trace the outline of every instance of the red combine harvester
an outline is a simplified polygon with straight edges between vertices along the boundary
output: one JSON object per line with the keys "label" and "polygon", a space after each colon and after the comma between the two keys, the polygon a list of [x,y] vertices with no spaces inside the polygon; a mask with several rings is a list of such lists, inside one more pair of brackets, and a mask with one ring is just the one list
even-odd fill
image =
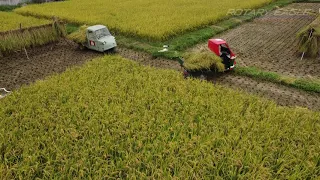
{"label": "red combine harvester", "polygon": [[[225,71],[229,71],[234,69],[236,64],[236,56],[232,51],[226,41],[221,39],[209,39],[208,42],[208,48],[214,53],[218,56],[221,57],[222,61],[225,66]],[[184,73],[185,77],[192,76],[202,76],[211,72],[215,72],[214,69],[206,69],[194,71],[191,71],[185,68],[183,64],[184,64],[184,60],[181,58],[179,58],[179,62],[182,68],[183,66],[184,70]]]}
{"label": "red combine harvester", "polygon": [[221,57],[226,68],[226,70],[233,70],[234,66],[235,68],[236,63],[235,58],[236,60],[236,56],[232,51],[228,45],[225,40],[219,39],[210,39],[208,42],[208,48],[218,56]]}

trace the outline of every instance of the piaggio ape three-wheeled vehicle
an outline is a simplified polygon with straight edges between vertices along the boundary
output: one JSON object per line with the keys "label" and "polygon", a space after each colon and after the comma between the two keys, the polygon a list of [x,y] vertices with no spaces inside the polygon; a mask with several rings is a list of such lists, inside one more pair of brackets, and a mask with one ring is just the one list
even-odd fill
{"label": "piaggio ape three-wheeled vehicle", "polygon": [[[225,71],[230,71],[234,69],[236,64],[236,56],[232,51],[226,41],[221,39],[209,39],[208,42],[208,48],[214,53],[218,56],[221,57],[222,61],[225,66]],[[187,77],[191,76],[196,77],[205,75],[213,72],[214,73],[216,69],[213,67],[209,69],[195,70],[189,70],[184,67],[184,62],[183,58],[179,57],[179,62],[181,66],[184,70],[184,76]]]}
{"label": "piaggio ape three-wheeled vehicle", "polygon": [[94,25],[96,26],[91,26],[86,29],[86,41],[83,43],[79,43],[80,47],[85,47],[89,49],[101,52],[104,52],[108,50],[115,50],[117,44],[115,40],[115,37],[111,35],[110,31],[108,30],[106,26],[102,25]]}

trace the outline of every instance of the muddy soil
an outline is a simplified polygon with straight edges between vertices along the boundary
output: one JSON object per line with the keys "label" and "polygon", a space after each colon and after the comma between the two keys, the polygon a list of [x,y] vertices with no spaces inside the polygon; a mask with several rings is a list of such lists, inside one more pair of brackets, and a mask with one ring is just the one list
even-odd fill
{"label": "muddy soil", "polygon": [[284,106],[289,106],[294,107],[296,106],[305,107],[313,110],[320,111],[320,94],[318,93],[306,92],[302,90],[297,89],[276,84],[268,82],[257,81],[247,77],[236,76],[231,73],[225,75],[217,77],[213,79],[208,80],[213,82],[236,90],[240,90],[263,97],[269,99],[274,100],[278,104]]}
{"label": "muddy soil", "polygon": [[13,90],[25,85],[29,84],[37,80],[42,79],[50,75],[64,72],[68,68],[76,65],[80,65],[88,61],[93,58],[98,56],[97,53],[89,51],[82,51],[78,50],[76,44],[70,44],[65,41],[60,42],[47,45],[31,49],[28,49],[28,54],[29,58],[28,60],[24,52],[25,51],[17,52],[9,56],[3,57],[0,60],[0,86],[8,89]]}
{"label": "muddy soil", "polygon": [[[51,44],[44,46],[31,49],[28,49],[29,60],[23,51],[14,53],[12,55],[0,58],[0,88],[6,88],[10,90],[14,90],[17,89],[23,85],[27,85],[40,79],[43,79],[48,76],[55,74],[64,72],[66,69],[77,65],[81,65],[90,60],[96,57],[102,56],[105,54],[87,50],[79,50],[77,44],[70,42],[63,41]],[[176,62],[159,58],[154,58],[150,55],[143,53],[121,48],[117,49],[118,54],[126,58],[134,60],[144,65],[152,66],[162,68],[175,69],[179,69],[179,65]]]}
{"label": "muddy soil", "polygon": [[[311,10],[318,13],[320,7],[320,3],[299,3],[297,4],[293,4],[269,13],[248,23],[246,23],[219,35],[213,38],[221,38],[226,40],[238,57],[238,63],[243,66],[255,66],[267,71],[271,71],[280,73],[286,75],[304,77],[315,77],[320,78],[320,58],[300,60],[300,56],[297,52],[297,42],[296,35],[299,30],[312,22],[317,17],[308,13],[304,14],[303,13]],[[198,51],[201,49],[206,49],[207,43],[202,43],[191,50],[194,51]]]}

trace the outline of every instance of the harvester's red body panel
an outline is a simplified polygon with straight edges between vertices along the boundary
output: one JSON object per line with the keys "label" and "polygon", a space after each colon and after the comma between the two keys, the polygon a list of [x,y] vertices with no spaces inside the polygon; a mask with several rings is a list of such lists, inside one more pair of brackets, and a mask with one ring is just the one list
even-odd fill
{"label": "harvester's red body panel", "polygon": [[208,48],[218,56],[220,57],[221,55],[221,47],[220,49],[221,45],[227,46],[226,47],[229,49],[230,53],[231,59],[234,59],[236,57],[234,53],[232,51],[228,45],[225,40],[219,39],[209,39],[208,44]]}

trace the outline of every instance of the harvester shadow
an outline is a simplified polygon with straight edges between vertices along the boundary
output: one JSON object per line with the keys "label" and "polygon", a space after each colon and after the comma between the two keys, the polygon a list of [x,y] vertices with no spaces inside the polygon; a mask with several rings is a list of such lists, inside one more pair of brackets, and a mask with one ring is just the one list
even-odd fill
{"label": "harvester shadow", "polygon": [[199,72],[193,72],[190,76],[190,77],[199,79],[204,80],[211,82],[215,82],[219,79],[224,78],[222,77],[235,73],[232,71],[219,72],[213,71],[201,71]]}

